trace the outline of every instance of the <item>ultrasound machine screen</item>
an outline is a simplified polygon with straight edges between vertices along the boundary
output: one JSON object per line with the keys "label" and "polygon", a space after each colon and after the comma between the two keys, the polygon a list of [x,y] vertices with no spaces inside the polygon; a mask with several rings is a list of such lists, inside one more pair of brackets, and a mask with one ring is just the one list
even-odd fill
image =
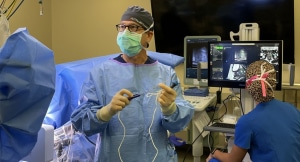
{"label": "ultrasound machine screen", "polygon": [[185,85],[198,86],[200,86],[207,87],[208,71],[208,42],[211,41],[220,41],[222,37],[215,35],[211,35],[209,36],[186,36],[184,40],[184,55],[185,59],[184,66],[184,81]]}

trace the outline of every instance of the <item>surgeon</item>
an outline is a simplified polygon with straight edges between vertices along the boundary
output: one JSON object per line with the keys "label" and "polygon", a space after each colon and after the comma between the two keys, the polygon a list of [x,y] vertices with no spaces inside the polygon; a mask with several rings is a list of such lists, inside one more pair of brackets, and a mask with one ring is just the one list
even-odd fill
{"label": "surgeon", "polygon": [[92,69],[87,80],[84,84],[82,90],[82,104],[71,114],[71,120],[75,128],[89,136],[98,133],[99,137],[96,148],[96,156],[94,161],[103,162],[139,162],[143,161],[148,162],[177,162],[177,156],[174,145],[170,141],[168,137],[168,132],[173,133],[183,130],[189,124],[194,112],[194,108],[183,98],[180,83],[175,71],[171,67],[164,65],[148,56],[146,50],[153,36],[153,19],[150,13],[143,8],[138,6],[131,6],[122,15],[120,23],[115,26],[118,32],[117,39],[117,43],[121,50],[121,54],[115,58],[107,61],[99,65]]}
{"label": "surgeon", "polygon": [[292,105],[288,103],[280,101],[274,98],[274,89],[276,86],[276,72],[273,65],[263,59],[250,64],[246,71],[246,88],[254,100],[257,104],[253,110],[239,119],[235,129],[234,144],[230,153],[225,153],[218,150],[212,152],[206,160],[208,162],[242,162],[245,155],[248,152],[252,161],[255,162],[300,162],[300,111]]}

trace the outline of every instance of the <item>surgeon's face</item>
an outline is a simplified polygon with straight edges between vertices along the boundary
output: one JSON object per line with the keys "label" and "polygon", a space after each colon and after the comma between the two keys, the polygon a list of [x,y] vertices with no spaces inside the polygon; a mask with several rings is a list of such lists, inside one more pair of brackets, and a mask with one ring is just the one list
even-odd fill
{"label": "surgeon's face", "polygon": [[149,31],[145,32],[147,30],[145,29],[139,24],[133,21],[121,21],[120,24],[122,24],[128,27],[125,28],[130,31],[131,30],[127,28],[131,28],[128,26],[135,26],[139,27],[135,30],[134,29],[135,33],[142,34],[141,43],[145,48],[147,46],[147,42],[148,44],[151,40],[153,36],[153,31]]}

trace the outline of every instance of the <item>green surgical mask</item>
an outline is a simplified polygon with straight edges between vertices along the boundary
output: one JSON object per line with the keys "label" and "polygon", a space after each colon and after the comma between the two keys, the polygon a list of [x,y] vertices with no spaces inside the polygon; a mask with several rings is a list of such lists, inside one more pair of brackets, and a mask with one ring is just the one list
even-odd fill
{"label": "green surgical mask", "polygon": [[136,56],[144,47],[141,45],[141,41],[142,35],[143,34],[150,30],[153,26],[153,23],[149,28],[142,33],[139,34],[135,32],[131,32],[127,29],[126,28],[123,32],[119,32],[117,38],[117,43],[119,46],[119,47],[123,53],[130,57]]}
{"label": "green surgical mask", "polygon": [[125,29],[125,31],[121,32],[118,33],[117,40],[117,44],[118,44],[121,51],[125,54],[130,57],[132,57],[138,54],[144,47],[140,43],[142,35],[144,32],[140,34],[133,32],[128,31],[130,30]]}

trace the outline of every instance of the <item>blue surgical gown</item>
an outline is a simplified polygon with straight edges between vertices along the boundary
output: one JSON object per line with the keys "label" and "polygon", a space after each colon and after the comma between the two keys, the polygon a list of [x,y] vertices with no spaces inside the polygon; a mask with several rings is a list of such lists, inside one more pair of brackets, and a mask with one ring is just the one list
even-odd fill
{"label": "blue surgical gown", "polygon": [[[82,103],[71,115],[71,120],[77,130],[84,132],[87,136],[99,133],[98,145],[96,148],[96,156],[94,161],[101,162],[117,162],[121,161],[128,162],[142,162],[140,161],[151,162],[154,158],[156,162],[177,162],[177,155],[173,146],[168,139],[168,130],[172,133],[183,130],[189,124],[194,112],[194,108],[183,98],[180,84],[174,88],[177,93],[176,103],[177,109],[173,114],[166,116],[162,114],[157,98],[156,94],[160,89],[157,84],[162,83],[170,86],[172,82],[179,81],[174,69],[168,66],[162,64],[156,61],[150,64],[136,65],[128,63],[122,63],[115,60],[109,60],[92,69],[87,80],[83,85],[82,92],[82,99],[87,99],[87,101]],[[98,120],[96,116],[97,110],[110,103],[111,99],[117,92],[124,88],[129,90],[134,94],[142,94],[141,96],[131,100],[129,105],[120,112],[112,117],[110,121],[106,122]]]}

